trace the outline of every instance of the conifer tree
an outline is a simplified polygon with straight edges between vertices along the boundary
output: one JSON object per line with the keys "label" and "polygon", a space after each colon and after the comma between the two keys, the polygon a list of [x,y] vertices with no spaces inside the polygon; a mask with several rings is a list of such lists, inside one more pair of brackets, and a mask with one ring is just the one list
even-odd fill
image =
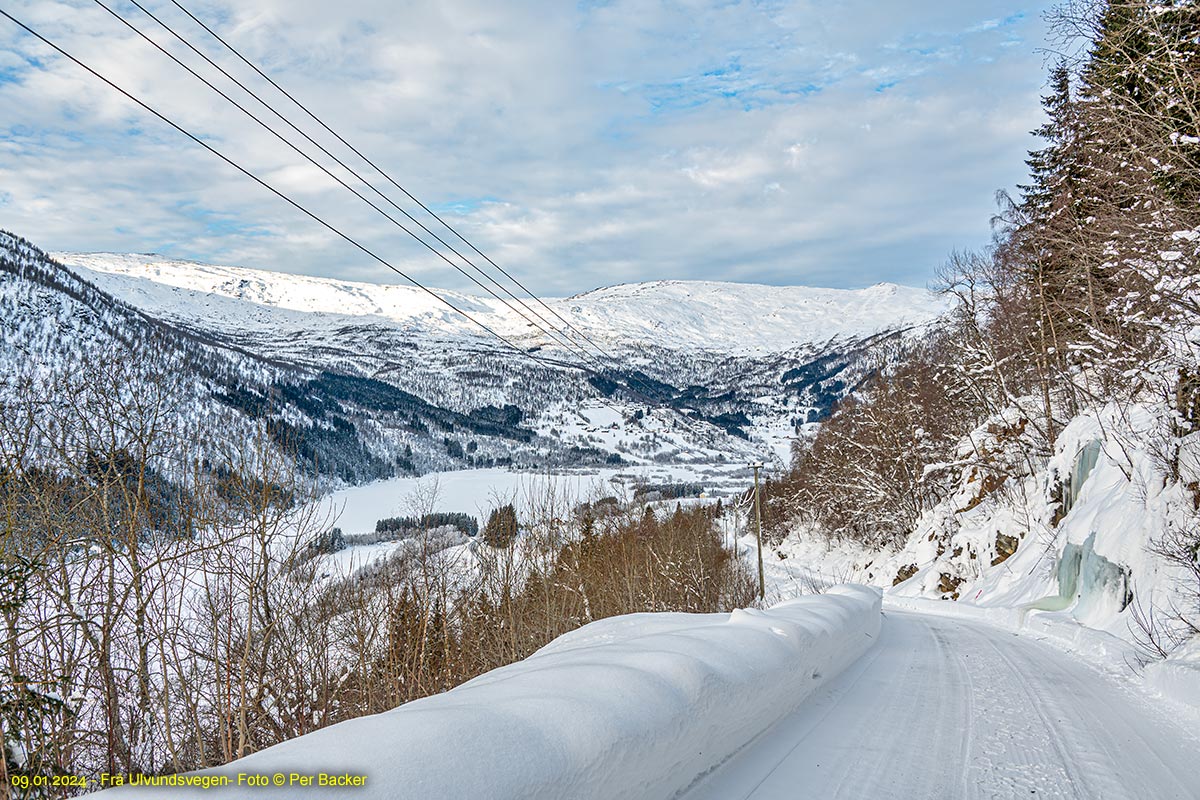
{"label": "conifer tree", "polygon": [[490,514],[483,533],[483,539],[488,545],[498,548],[507,548],[515,541],[518,531],[518,519],[514,505],[510,503],[494,509]]}

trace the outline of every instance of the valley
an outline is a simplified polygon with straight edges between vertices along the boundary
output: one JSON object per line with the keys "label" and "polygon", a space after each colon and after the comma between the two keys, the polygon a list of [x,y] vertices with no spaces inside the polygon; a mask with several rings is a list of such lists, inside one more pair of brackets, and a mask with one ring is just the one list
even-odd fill
{"label": "valley", "polygon": [[105,314],[104,298],[146,321],[200,342],[238,367],[222,368],[228,377],[205,376],[207,402],[246,417],[274,419],[279,433],[330,467],[322,472],[344,483],[455,468],[508,466],[527,469],[588,464],[746,463],[762,459],[784,466],[792,442],[875,369],[901,354],[907,337],[915,336],[944,309],[944,301],[922,290],[885,285],[854,291],[677,282],[614,287],[546,303],[571,317],[590,360],[529,327],[509,306],[454,292],[445,296],[525,351],[519,354],[451,313],[418,288],[359,284],[137,256],[38,254],[37,259],[97,293],[91,309]]}

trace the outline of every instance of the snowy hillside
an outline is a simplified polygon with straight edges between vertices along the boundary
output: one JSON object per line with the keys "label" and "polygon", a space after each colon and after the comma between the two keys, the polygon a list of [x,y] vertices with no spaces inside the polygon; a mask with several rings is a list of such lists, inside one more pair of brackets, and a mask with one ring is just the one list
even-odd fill
{"label": "snowy hillside", "polygon": [[[522,422],[522,413],[497,393],[495,406],[484,401],[457,404],[461,411],[428,401],[391,383],[366,378],[354,365],[306,363],[275,351],[259,352],[222,330],[206,330],[123,301],[89,280],[86,271],[73,272],[20,237],[0,231],[0,400],[44,409],[39,397],[68,398],[83,392],[131,399],[147,394],[168,399],[189,424],[225,432],[244,441],[264,429],[273,441],[300,456],[302,467],[334,483],[349,483],[460,466],[549,466],[604,463],[609,453],[579,444],[562,448]],[[181,440],[193,441],[193,458],[221,463],[225,456],[212,450],[207,437],[181,431]],[[664,427],[673,431],[679,423],[671,419]]]}
{"label": "snowy hillside", "polygon": [[1014,414],[990,420],[961,442],[958,462],[931,467],[960,473],[956,490],[923,515],[913,530],[897,547],[878,550],[850,541],[834,541],[801,524],[773,549],[768,566],[783,581],[857,580],[878,586],[902,606],[929,611],[920,601],[955,600],[956,614],[1039,633],[1127,678],[1138,674],[1159,691],[1200,712],[1200,638],[1185,613],[1196,571],[1194,546],[1189,544],[1200,483],[1200,438],[1190,436],[1179,449],[1180,477],[1167,481],[1157,472],[1163,440],[1158,431],[1170,411],[1157,403],[1123,408],[1113,405],[1075,417],[1058,438],[1053,456],[1033,470],[1020,454],[1030,435]]}
{"label": "snowy hillside", "polygon": [[[944,311],[944,301],[924,290],[883,283],[860,291],[695,281],[666,281],[606,287],[569,298],[547,300],[550,306],[590,337],[607,345],[633,348],[644,342],[676,349],[710,350],[728,353],[777,352],[839,339],[854,340],[883,331],[924,324]],[[218,315],[215,324],[244,318],[221,315],[245,314],[245,306],[219,304],[202,298],[203,294],[243,301],[270,308],[326,315],[383,317],[406,330],[483,337],[483,333],[423,291],[407,285],[378,285],[165,259],[152,255],[84,254],[58,253],[53,256],[68,267],[85,269],[87,277],[114,294],[154,313],[183,320],[196,315],[200,307]],[[506,336],[531,336],[529,323],[494,298],[437,290],[442,296]],[[268,315],[251,315],[255,323],[274,323]],[[164,291],[162,286],[185,291]]]}
{"label": "snowy hillside", "polygon": [[[857,291],[705,282],[662,282],[614,286],[547,303],[601,349],[585,345],[587,360],[543,334],[499,300],[443,291],[450,302],[536,355],[539,360],[520,356],[416,287],[368,284],[163,259],[154,255],[60,254],[58,260],[88,281],[153,317],[270,360],[385,382],[438,407],[469,415],[482,408],[509,409],[568,460],[620,459],[623,463],[712,462],[718,459],[787,461],[794,438],[881,363],[896,356],[906,340],[944,311],[944,300],[922,290],[883,284]],[[449,442],[445,459],[425,463],[443,468],[493,465],[495,454],[464,463]],[[530,302],[547,319],[554,315]]]}
{"label": "snowy hillside", "polygon": [[[59,405],[63,409],[81,404],[83,396],[96,395],[126,399],[148,393],[184,410],[181,425],[224,429],[234,434],[249,435],[250,421],[216,397],[222,386],[260,387],[283,377],[287,371],[235,349],[225,348],[209,337],[177,328],[126,304],[55,263],[30,243],[0,230],[0,405],[11,407]],[[16,432],[6,426],[4,433],[16,437]],[[84,426],[90,422],[82,417],[76,421]]]}

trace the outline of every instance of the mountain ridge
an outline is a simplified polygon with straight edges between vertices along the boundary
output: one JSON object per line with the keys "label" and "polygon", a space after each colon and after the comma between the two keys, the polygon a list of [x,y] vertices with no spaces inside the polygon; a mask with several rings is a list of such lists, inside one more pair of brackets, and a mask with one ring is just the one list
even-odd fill
{"label": "mountain ridge", "polygon": [[[858,290],[709,281],[659,280],[602,287],[565,298],[546,298],[544,302],[592,338],[618,345],[623,337],[610,333],[619,330],[650,339],[667,339],[670,346],[736,352],[755,350],[777,352],[817,341],[858,338],[883,330],[927,323],[942,313],[946,302],[923,289],[884,283]],[[147,284],[214,295],[276,309],[359,317],[376,316],[397,323],[419,324],[456,335],[483,335],[422,289],[396,284],[379,284],[137,255],[92,253],[52,255],[65,266],[87,269],[96,282],[117,295],[140,291],[140,305],[150,304],[160,312],[179,313],[171,298],[149,290]],[[553,341],[531,330],[531,324],[496,299],[458,291],[436,289],[438,293],[505,336],[553,347]],[[538,314],[561,327],[561,323],[536,302],[528,301],[526,315],[545,327]]]}
{"label": "mountain ridge", "polygon": [[[185,403],[207,417],[233,413],[237,427],[266,424],[278,440],[300,446],[311,468],[331,467],[341,482],[470,467],[526,467],[690,463],[726,464],[788,459],[791,443],[908,346],[941,312],[944,301],[922,290],[885,284],[855,291],[697,281],[660,281],[605,287],[571,298],[551,298],[545,302],[601,346],[585,358],[553,341],[494,299],[447,293],[533,359],[482,332],[417,288],[351,282],[135,255],[104,254],[51,256],[14,235],[1,241],[0,299],[9,298],[9,335],[0,350],[0,367],[55,373],[113,351],[112,335],[156,325],[196,344],[176,349],[171,368],[189,373]],[[75,325],[66,339],[56,340],[52,332],[76,317],[64,287],[87,287],[100,313],[139,322],[92,329]],[[57,356],[38,355],[45,341],[53,342]],[[208,359],[208,366],[187,366],[194,357]],[[40,296],[36,308],[20,298]]]}

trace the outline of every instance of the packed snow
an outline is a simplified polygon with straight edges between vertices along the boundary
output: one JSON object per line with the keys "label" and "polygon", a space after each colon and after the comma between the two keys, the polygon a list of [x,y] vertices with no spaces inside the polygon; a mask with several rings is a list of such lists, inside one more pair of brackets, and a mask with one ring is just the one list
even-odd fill
{"label": "packed snow", "polygon": [[[778,800],[801,797],[849,800],[878,797],[979,799],[1028,797],[1079,800],[1133,798],[1187,800],[1200,796],[1200,772],[1194,767],[1200,745],[1194,725],[1142,690],[1029,636],[1015,636],[1003,629],[961,618],[899,611],[887,603],[878,643],[866,655],[687,794],[687,800]],[[926,601],[940,609],[958,604]]]}
{"label": "packed snow", "polygon": [[[643,614],[598,621],[558,639],[524,661],[485,674],[446,693],[418,700],[383,714],[351,720],[277,745],[199,776],[234,776],[220,797],[254,797],[261,790],[237,783],[238,775],[282,776],[289,797],[328,797],[329,787],[302,784],[291,776],[329,773],[367,778],[355,797],[485,798],[666,798],[678,795],[744,748],[871,649],[880,632],[880,592],[862,587],[847,586],[783,603],[764,611],[736,611],[730,614]],[[114,796],[163,796],[160,787],[114,789]],[[193,786],[172,788],[171,794],[207,796],[212,792]]]}

